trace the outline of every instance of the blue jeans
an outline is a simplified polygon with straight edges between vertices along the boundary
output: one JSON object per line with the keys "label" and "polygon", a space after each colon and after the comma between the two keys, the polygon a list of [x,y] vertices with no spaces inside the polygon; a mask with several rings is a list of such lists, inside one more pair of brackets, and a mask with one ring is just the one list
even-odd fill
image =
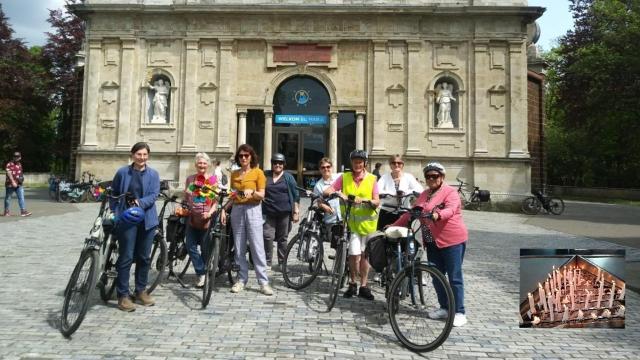
{"label": "blue jeans", "polygon": [[138,293],[146,290],[151,259],[150,254],[156,231],[155,227],[146,231],[144,223],[134,225],[123,223],[118,224],[116,231],[119,247],[119,256],[116,265],[117,270],[116,289],[118,297],[129,296],[129,280],[131,266],[134,260],[136,265],[135,278],[135,292]]}
{"label": "blue jeans", "polygon": [[[464,255],[466,248],[466,242],[445,248],[438,248],[433,244],[427,244],[427,256],[429,261],[435,264],[436,268],[444,274],[448,276],[449,283],[453,291],[455,303],[455,312],[465,314],[464,301],[464,286],[463,281],[462,266]],[[439,282],[434,279],[433,283],[436,291],[440,307],[444,309],[448,309],[445,289]]]}
{"label": "blue jeans", "polygon": [[17,193],[18,203],[21,210],[22,211],[26,211],[25,207],[24,194],[24,186],[20,186],[16,188],[10,187],[6,187],[5,197],[4,202],[4,207],[5,213],[9,211],[10,209],[10,199],[13,193]]}
{"label": "blue jeans", "polygon": [[203,246],[203,242],[204,238],[207,234],[207,230],[203,230],[192,228],[187,220],[186,231],[186,242],[188,251],[194,268],[197,275],[205,275],[205,265],[200,251],[198,251],[198,245],[202,250]]}

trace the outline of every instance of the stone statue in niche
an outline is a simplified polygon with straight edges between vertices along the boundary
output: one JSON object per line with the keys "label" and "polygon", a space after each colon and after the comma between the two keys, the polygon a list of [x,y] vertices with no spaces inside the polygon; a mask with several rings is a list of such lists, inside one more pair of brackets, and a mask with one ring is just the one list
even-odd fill
{"label": "stone statue in niche", "polygon": [[446,82],[443,82],[436,87],[436,103],[438,104],[437,121],[438,121],[436,127],[439,128],[454,128],[453,123],[451,115],[451,102],[456,100],[453,96],[452,92],[453,88],[452,85]]}
{"label": "stone statue in niche", "polygon": [[153,84],[149,84],[149,88],[155,92],[152,99],[152,112],[151,123],[167,123],[168,103],[168,98],[170,90],[170,84],[162,79],[157,79]]}

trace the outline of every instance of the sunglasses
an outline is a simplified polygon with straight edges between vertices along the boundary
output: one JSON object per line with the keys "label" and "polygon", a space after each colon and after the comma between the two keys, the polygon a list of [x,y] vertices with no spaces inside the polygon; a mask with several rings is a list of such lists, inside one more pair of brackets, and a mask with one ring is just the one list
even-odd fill
{"label": "sunglasses", "polygon": [[329,169],[333,166],[329,165],[325,165],[327,166],[321,166],[320,169]]}
{"label": "sunglasses", "polygon": [[401,166],[404,165],[404,162],[391,162],[392,165],[397,165]]}
{"label": "sunglasses", "polygon": [[430,180],[435,180],[439,178],[440,176],[439,174],[433,175],[433,174],[431,175],[425,175],[425,179]]}
{"label": "sunglasses", "polygon": [[277,165],[284,166],[284,162],[274,161],[273,160],[272,165]]}
{"label": "sunglasses", "polygon": [[238,154],[238,157],[241,158],[248,158],[252,155],[250,154],[245,153],[242,153]]}

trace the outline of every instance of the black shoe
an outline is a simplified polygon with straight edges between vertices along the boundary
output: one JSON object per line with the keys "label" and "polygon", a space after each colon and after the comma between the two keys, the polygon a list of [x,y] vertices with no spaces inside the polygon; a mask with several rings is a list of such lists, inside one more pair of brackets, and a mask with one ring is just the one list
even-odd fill
{"label": "black shoe", "polygon": [[348,287],[348,289],[344,294],[344,298],[350,298],[355,295],[357,294],[357,285],[355,284],[350,283]]}
{"label": "black shoe", "polygon": [[361,286],[358,293],[358,297],[360,297],[369,300],[374,300],[374,295],[373,295],[368,287],[363,287]]}

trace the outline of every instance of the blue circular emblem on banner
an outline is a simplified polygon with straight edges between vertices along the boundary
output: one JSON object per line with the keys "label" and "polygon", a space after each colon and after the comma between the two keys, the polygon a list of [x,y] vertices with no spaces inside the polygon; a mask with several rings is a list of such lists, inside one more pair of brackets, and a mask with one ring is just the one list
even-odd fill
{"label": "blue circular emblem on banner", "polygon": [[302,89],[295,92],[294,98],[297,104],[300,105],[305,105],[310,101],[310,97],[309,93],[305,90]]}

